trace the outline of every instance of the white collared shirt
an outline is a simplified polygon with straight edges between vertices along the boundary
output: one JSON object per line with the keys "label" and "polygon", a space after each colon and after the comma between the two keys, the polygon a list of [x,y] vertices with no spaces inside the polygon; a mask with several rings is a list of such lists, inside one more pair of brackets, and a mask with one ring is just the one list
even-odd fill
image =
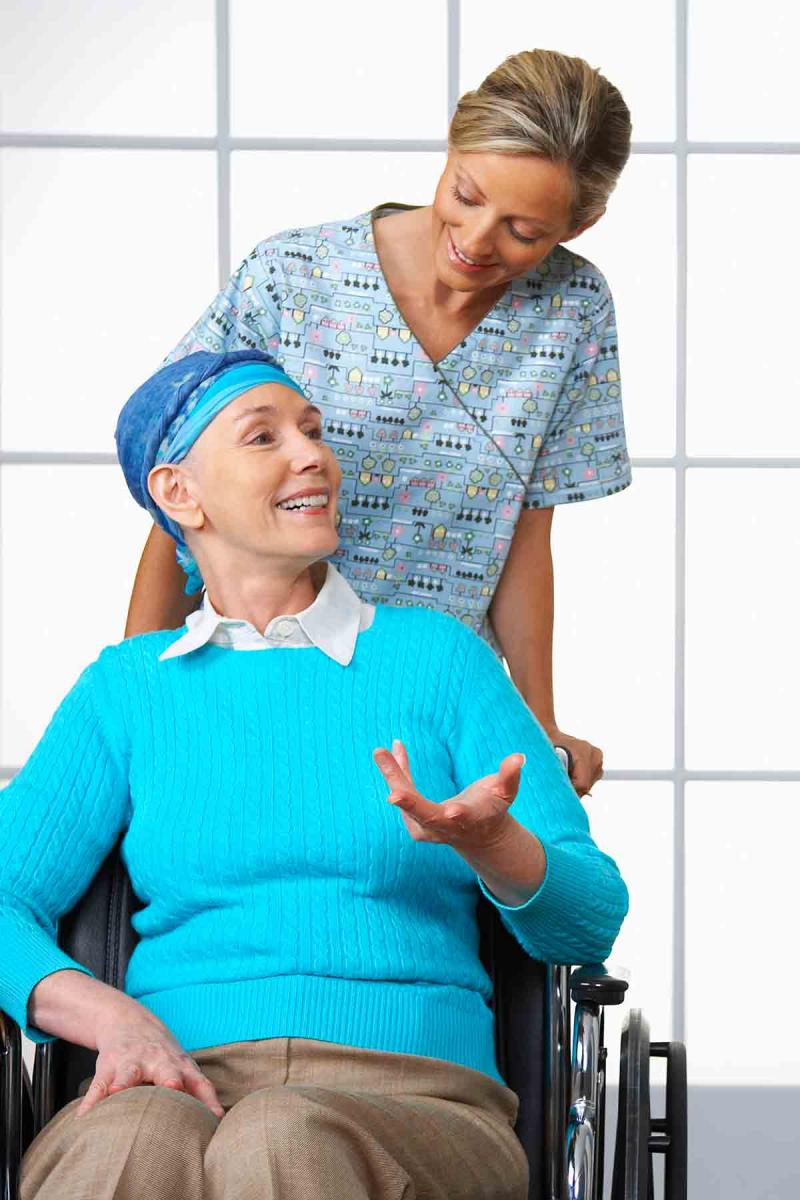
{"label": "white collared shirt", "polygon": [[353,656],[358,635],[372,624],[376,607],[362,600],[332,563],[328,562],[324,583],[312,604],[298,613],[275,616],[262,633],[249,621],[225,617],[217,613],[205,591],[201,607],[186,618],[186,631],[158,657],[162,661],[188,653],[210,642],[237,650],[260,650],[274,648],[300,648],[316,646],[342,666],[348,665]]}

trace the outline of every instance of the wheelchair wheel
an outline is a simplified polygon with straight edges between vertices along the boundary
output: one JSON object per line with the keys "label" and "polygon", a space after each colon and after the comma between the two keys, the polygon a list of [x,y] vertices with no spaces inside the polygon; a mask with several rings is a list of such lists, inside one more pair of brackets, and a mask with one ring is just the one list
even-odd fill
{"label": "wheelchair wheel", "polygon": [[23,1087],[22,1110],[22,1141],[23,1155],[33,1140],[35,1135],[33,1094],[32,1085],[27,1066],[23,1059]]}
{"label": "wheelchair wheel", "polygon": [[648,1023],[639,1009],[631,1009],[628,1015],[621,1037],[618,1113],[612,1183],[611,1200],[653,1200],[653,1183],[650,1165],[650,1133],[651,1129],[649,1072],[650,1044]]}
{"label": "wheelchair wheel", "polygon": [[651,1042],[650,1057],[664,1057],[667,1062],[665,1118],[651,1120],[650,1151],[665,1154],[664,1200],[687,1200],[688,1190],[688,1117],[686,1048],[682,1042]]}

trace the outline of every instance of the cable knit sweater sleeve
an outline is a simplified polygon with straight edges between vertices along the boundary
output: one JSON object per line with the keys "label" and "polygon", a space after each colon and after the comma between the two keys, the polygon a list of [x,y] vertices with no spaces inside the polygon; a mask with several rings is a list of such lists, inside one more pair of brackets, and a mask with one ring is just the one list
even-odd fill
{"label": "cable knit sweater sleeve", "polygon": [[491,648],[469,629],[461,632],[468,644],[462,659],[465,667],[453,681],[458,689],[453,744],[454,765],[459,789],[496,770],[505,756],[519,751],[526,755],[519,790],[510,810],[512,817],[541,840],[546,857],[546,874],[537,892],[523,905],[507,906],[491,893],[482,879],[478,880],[481,891],[498,909],[504,924],[530,956],[544,961],[577,964],[601,962],[608,956],[628,908],[628,893],[614,860],[598,848],[590,835],[588,817],[549,739]]}
{"label": "cable knit sweater sleeve", "polygon": [[40,980],[59,969],[72,968],[94,977],[93,973],[63,952],[56,944],[56,923],[82,896],[128,820],[128,774],[118,751],[113,748],[98,711],[103,707],[102,692],[98,694],[97,663],[85,669],[59,706],[25,765],[0,793],[0,1006],[18,1023],[27,1037],[38,1043],[53,1041],[55,1037],[28,1025],[27,1009],[31,991]]}

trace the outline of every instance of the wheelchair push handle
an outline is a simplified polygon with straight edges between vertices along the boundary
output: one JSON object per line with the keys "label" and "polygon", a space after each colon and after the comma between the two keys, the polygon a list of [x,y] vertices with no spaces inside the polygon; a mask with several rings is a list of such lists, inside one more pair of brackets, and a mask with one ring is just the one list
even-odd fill
{"label": "wheelchair push handle", "polygon": [[566,747],[555,745],[554,748],[568,775],[571,775],[573,764],[573,757],[571,753]]}

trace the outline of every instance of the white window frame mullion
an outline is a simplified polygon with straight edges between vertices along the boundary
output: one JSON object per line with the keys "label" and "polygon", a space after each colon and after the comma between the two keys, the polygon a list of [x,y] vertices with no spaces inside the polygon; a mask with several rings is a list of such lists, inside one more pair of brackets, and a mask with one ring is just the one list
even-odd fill
{"label": "white window frame mullion", "polygon": [[230,275],[231,251],[231,150],[230,123],[230,14],[228,0],[216,0],[215,11],[216,35],[217,134],[216,139],[217,165],[217,205],[218,273],[220,290],[224,287]]}
{"label": "white window frame mullion", "polygon": [[688,168],[688,0],[676,0],[675,62],[676,140],[676,380],[675,549],[674,710],[675,770],[673,800],[672,1037],[685,1042],[686,1032],[686,931],[685,742],[686,518],[686,363],[688,271],[687,246],[688,204],[687,188]]}
{"label": "white window frame mullion", "polygon": [[460,15],[460,0],[448,0],[447,5],[447,128],[454,112],[460,95],[460,32],[461,28]]}

